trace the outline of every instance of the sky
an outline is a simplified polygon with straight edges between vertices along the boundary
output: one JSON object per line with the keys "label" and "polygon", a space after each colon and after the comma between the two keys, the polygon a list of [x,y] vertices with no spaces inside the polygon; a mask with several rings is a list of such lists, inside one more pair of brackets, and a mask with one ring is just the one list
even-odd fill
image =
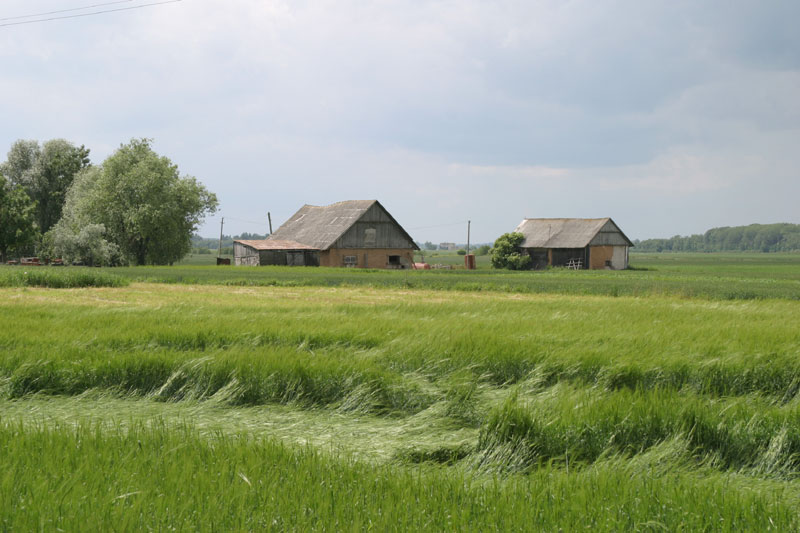
{"label": "sky", "polygon": [[[399,1],[339,0],[187,0],[148,6],[160,0],[5,0],[0,3],[0,161],[16,139],[65,139],[91,149],[92,162],[98,164],[131,138],[152,138],[154,149],[217,194],[221,207],[198,228],[201,236],[218,236],[222,216],[225,234],[265,233],[270,211],[275,229],[304,204],[323,205],[348,199],[378,199],[418,242],[466,242],[467,220],[471,220],[471,242],[490,242],[526,217],[612,217],[632,240],[702,233],[713,227],[800,221],[800,1],[758,0]],[[125,8],[115,12],[28,24],[14,23]],[[16,17],[91,6],[97,7],[35,17]]]}

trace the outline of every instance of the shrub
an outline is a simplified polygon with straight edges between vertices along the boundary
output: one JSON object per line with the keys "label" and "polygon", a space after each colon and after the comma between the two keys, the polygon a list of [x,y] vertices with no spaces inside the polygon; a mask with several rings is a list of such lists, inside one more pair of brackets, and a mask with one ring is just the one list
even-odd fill
{"label": "shrub", "polygon": [[523,233],[514,232],[502,235],[495,241],[494,246],[491,251],[491,263],[494,268],[503,268],[511,270],[522,270],[527,269],[531,261],[530,257],[519,252],[519,246],[524,239]]}

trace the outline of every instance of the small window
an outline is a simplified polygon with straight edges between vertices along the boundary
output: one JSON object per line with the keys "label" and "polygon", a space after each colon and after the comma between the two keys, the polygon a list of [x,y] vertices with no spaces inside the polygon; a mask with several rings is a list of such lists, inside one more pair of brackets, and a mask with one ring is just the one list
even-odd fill
{"label": "small window", "polygon": [[343,256],[343,264],[347,267],[355,267],[357,264],[357,256],[353,255],[349,255],[347,256]]}
{"label": "small window", "polygon": [[389,258],[389,265],[398,266],[401,264],[400,261],[400,256],[398,255],[390,255]]}

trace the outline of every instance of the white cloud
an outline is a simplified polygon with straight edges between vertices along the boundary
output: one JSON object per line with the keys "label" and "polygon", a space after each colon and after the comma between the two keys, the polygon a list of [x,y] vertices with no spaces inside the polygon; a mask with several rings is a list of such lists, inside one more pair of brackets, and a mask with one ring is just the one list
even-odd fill
{"label": "white cloud", "polygon": [[[349,198],[380,198],[401,221],[414,220],[413,226],[440,225],[472,217],[477,240],[491,240],[526,216],[614,216],[634,238],[658,233],[702,231],[717,223],[746,223],[769,217],[798,222],[790,197],[796,197],[800,126],[800,48],[791,23],[796,7],[740,1],[732,8],[728,2],[547,1],[361,1],[187,0],[181,3],[100,16],[0,29],[1,150],[18,138],[64,137],[89,146],[96,162],[133,136],[155,137],[158,148],[221,195],[223,212],[260,220],[267,205],[279,221],[304,203],[324,203]],[[3,1],[0,17],[64,7],[60,1]],[[418,239],[459,240],[442,229],[420,230]],[[672,210],[681,207],[689,213],[677,220]],[[233,232],[259,229],[231,226]]]}

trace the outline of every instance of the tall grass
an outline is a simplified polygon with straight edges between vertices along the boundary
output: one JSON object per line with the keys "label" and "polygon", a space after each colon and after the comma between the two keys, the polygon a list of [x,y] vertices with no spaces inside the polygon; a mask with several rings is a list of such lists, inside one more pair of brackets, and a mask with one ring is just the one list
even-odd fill
{"label": "tall grass", "polygon": [[[460,392],[447,381],[458,372],[467,372],[467,379],[497,387],[534,379],[543,387],[566,381],[614,390],[659,387],[724,397],[760,393],[789,403],[800,390],[800,364],[798,360],[800,308],[791,302],[708,303],[658,298],[522,297],[474,294],[448,300],[435,292],[409,293],[385,290],[296,288],[284,289],[165,288],[157,285],[143,285],[130,289],[86,290],[70,293],[38,291],[33,298],[9,288],[0,304],[0,375],[14,396],[43,391],[58,394],[77,394],[92,387],[115,388],[148,396],[161,389],[164,398],[209,397],[228,389],[232,403],[250,404],[300,398],[312,405],[330,405],[347,400],[357,391],[374,401],[372,408],[413,412],[431,403],[418,389],[417,376],[425,376],[437,397],[469,395],[469,382]],[[280,386],[296,392],[280,394]]]}
{"label": "tall grass", "polygon": [[667,474],[615,464],[575,473],[547,467],[523,477],[499,478],[468,475],[459,469],[378,467],[341,456],[322,455],[307,449],[292,450],[268,440],[220,434],[211,439],[200,437],[192,428],[158,424],[119,431],[88,425],[31,428],[13,424],[0,427],[0,528],[11,531],[46,530],[93,531],[120,530],[362,530],[573,530],[589,528],[611,531],[650,529],[735,531],[750,530],[794,530],[800,525],[795,504],[796,492],[788,486],[744,481],[733,475],[709,473],[701,479],[680,469]]}
{"label": "tall grass", "polygon": [[478,447],[485,463],[497,460],[513,468],[526,468],[554,460],[566,464],[586,464],[611,455],[635,456],[665,441],[685,440],[687,456],[718,468],[746,470],[792,478],[800,475],[800,411],[797,404],[785,408],[775,407],[753,397],[722,401],[712,401],[693,395],[658,389],[602,393],[596,390],[559,388],[541,393],[538,401],[522,402],[516,393],[491,412],[481,432]]}
{"label": "tall grass", "polygon": [[83,360],[59,358],[26,361],[12,368],[7,367],[4,387],[7,397],[20,398],[33,393],[56,395],[76,395],[95,389],[110,390],[124,396],[139,396],[163,401],[204,400],[211,399],[224,405],[243,406],[277,403],[311,407],[325,406],[350,411],[391,414],[413,413],[431,404],[432,398],[413,383],[395,374],[358,361],[349,361],[341,354],[301,352],[289,349],[273,347],[252,352],[239,350],[225,352],[224,357],[207,357],[195,358],[174,350],[118,351],[112,357]]}
{"label": "tall grass", "polygon": [[[124,288],[81,288],[65,291],[16,287],[0,289],[0,403],[0,530],[58,529],[247,529],[572,530],[588,527],[609,530],[674,529],[695,530],[796,529],[800,454],[800,309],[796,301],[772,299],[727,302],[651,295],[646,298],[517,294],[478,290],[457,293],[365,287],[243,287],[138,283]],[[159,421],[120,423],[127,404],[157,415],[181,412],[196,420],[192,405],[220,419],[248,418],[248,424],[211,425],[213,432]],[[358,463],[349,456],[286,448],[260,437],[265,434],[352,450],[380,447],[378,463]],[[119,413],[104,411],[96,425],[83,420],[86,405],[120,406]],[[67,413],[37,422],[42,402],[63,404]],[[275,413],[285,414],[279,431]]]}
{"label": "tall grass", "polygon": [[121,287],[129,285],[129,279],[109,272],[95,269],[70,267],[57,269],[52,267],[23,267],[0,267],[0,287],[34,287],[57,288],[106,287]]}

